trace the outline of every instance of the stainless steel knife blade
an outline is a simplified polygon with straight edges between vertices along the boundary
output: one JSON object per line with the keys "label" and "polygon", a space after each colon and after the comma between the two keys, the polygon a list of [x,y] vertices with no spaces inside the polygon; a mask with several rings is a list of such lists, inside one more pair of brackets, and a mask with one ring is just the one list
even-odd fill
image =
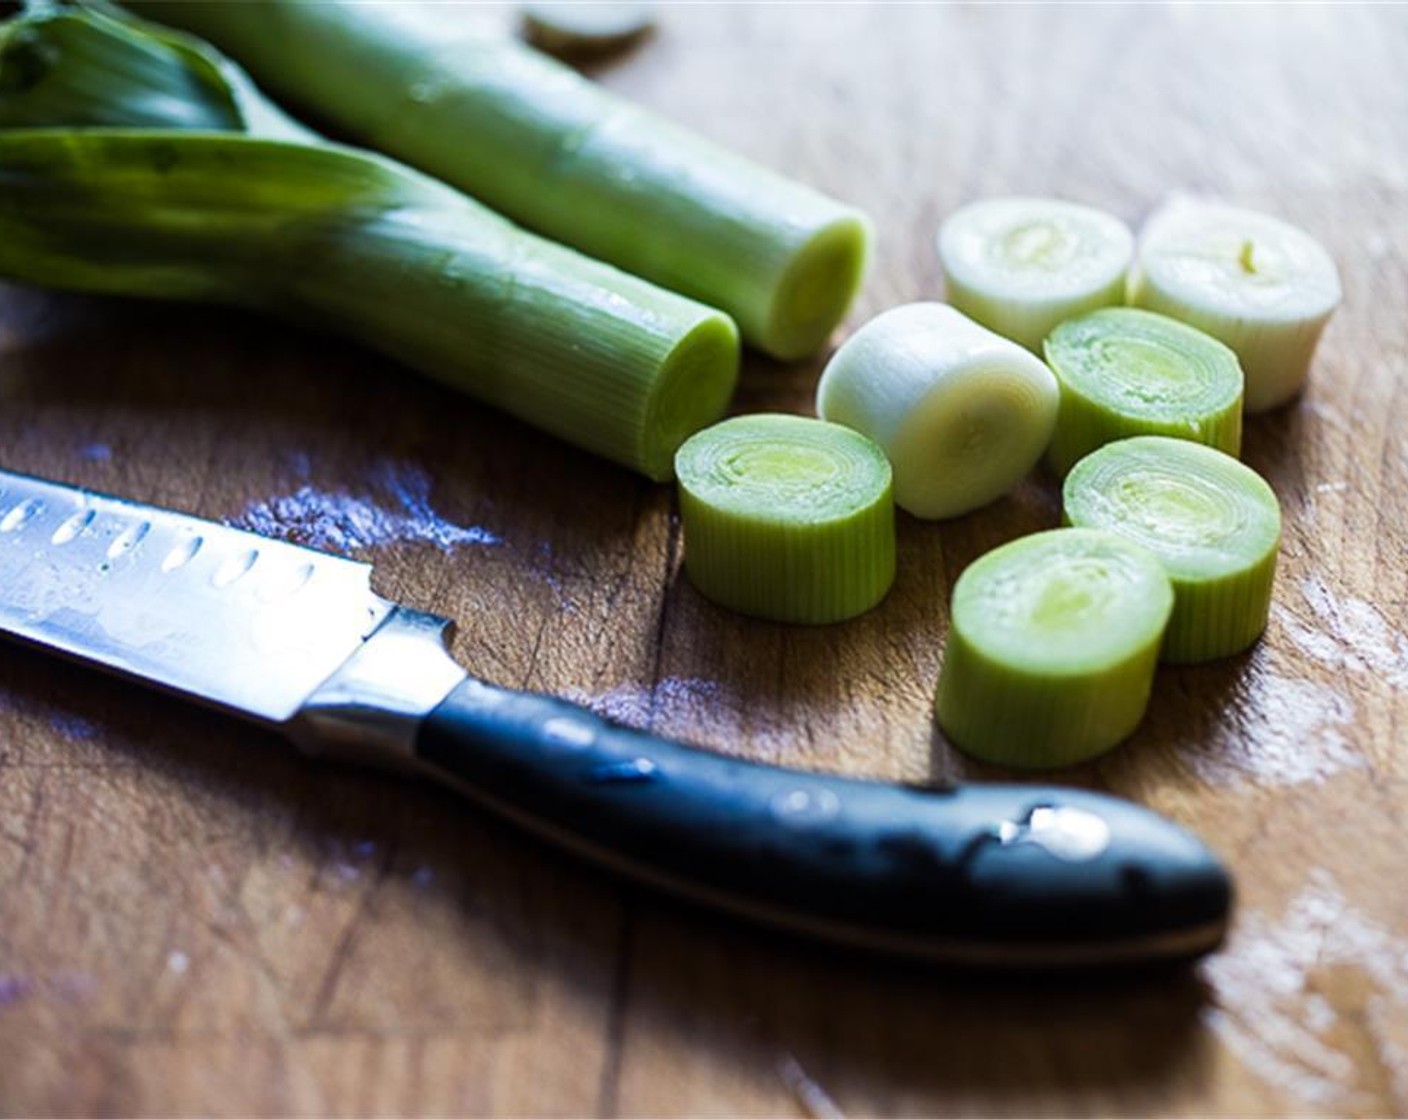
{"label": "stainless steel knife blade", "polygon": [[286,723],[387,618],[394,606],[371,592],[370,566],[177,513],[0,470],[0,628],[15,636],[271,724]]}
{"label": "stainless steel knife blade", "polygon": [[667,891],[753,920],[868,949],[953,962],[1006,966],[1090,965],[1198,955],[1219,943],[1232,894],[1226,871],[1198,839],[1164,818],[1119,799],[1056,787],[989,784],[923,789],[771,766],[670,741],[610,722],[565,700],[507,690],[470,677],[447,653],[445,620],[386,601],[371,591],[369,566],[170,511],[0,470],[0,632],[276,727],[309,751],[423,773],[466,793],[481,805],[579,854]]}

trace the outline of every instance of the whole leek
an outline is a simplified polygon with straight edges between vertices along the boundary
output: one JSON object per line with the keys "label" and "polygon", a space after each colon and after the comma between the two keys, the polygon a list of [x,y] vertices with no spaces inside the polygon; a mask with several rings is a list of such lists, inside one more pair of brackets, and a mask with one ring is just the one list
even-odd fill
{"label": "whole leek", "polygon": [[861,213],[718,147],[608,92],[569,68],[514,42],[455,27],[452,8],[436,7],[433,21],[409,4],[287,0],[241,0],[231,3],[152,1],[128,5],[146,16],[201,34],[240,61],[267,90],[333,123],[351,139],[416,165],[541,233],[732,314],[747,341],[781,359],[801,358],[822,346],[847,309],[861,278],[869,236]]}
{"label": "whole leek", "polygon": [[[239,134],[177,131],[193,122],[203,129],[263,127],[277,136],[310,135],[280,117],[237,72],[194,40],[153,33],[93,11],[27,16],[0,29],[0,154],[0,276],[69,289],[225,303],[262,309],[347,334],[571,442],[660,480],[672,477],[674,451],[686,437],[724,413],[737,373],[737,330],[725,315],[525,232],[455,190],[383,157],[318,141],[268,140]],[[42,127],[126,124],[140,129]]]}

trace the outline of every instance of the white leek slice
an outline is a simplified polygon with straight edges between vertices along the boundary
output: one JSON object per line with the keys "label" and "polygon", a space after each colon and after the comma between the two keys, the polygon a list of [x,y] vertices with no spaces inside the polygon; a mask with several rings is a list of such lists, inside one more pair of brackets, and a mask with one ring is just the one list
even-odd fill
{"label": "white leek slice", "polygon": [[1056,428],[1047,456],[1048,463],[1062,476],[1085,455],[1106,443],[1135,435],[1159,434],[1192,440],[1236,456],[1241,451],[1243,376],[1234,351],[1205,333],[1166,316],[1136,308],[1105,308],[1060,324],[1043,346],[1048,364],[1060,383],[1061,399]]}
{"label": "white leek slice", "polygon": [[999,198],[972,203],[953,213],[943,224],[938,235],[938,250],[950,303],[985,326],[1039,354],[1044,337],[1061,321],[1094,309],[1124,303],[1127,272],[1133,250],[1133,238],[1127,226],[1117,218],[1098,209],[1057,200],[1036,198]]}
{"label": "white leek slice", "polygon": [[1226,454],[1185,440],[1146,435],[1111,443],[1081,460],[1066,479],[1063,490],[1064,518],[1073,525],[1111,531],[1149,549],[1159,558],[1173,582],[1175,604],[1161,655],[1169,662],[1200,662],[1246,650],[1264,630],[1268,618],[1281,530],[1280,506],[1270,486],[1254,471]]}
{"label": "white leek slice", "polygon": [[884,597],[895,577],[896,545],[890,467],[879,447],[855,431],[816,419],[782,414],[756,414],[736,417],[701,431],[685,442],[676,456],[687,577],[705,597],[741,613],[779,621],[815,624],[839,621],[867,611]]}
{"label": "white leek slice", "polygon": [[1320,334],[1342,295],[1335,263],[1322,246],[1303,231],[1265,214],[1212,202],[1179,197],[1153,214],[1142,231],[1130,289],[1130,303],[1178,318],[1220,339],[1238,354],[1245,376],[1245,410],[1258,413],[1286,402],[1302,391]]}
{"label": "white leek slice", "polygon": [[1049,442],[1056,419],[1059,391],[1051,371],[1028,351],[982,327],[952,307],[937,303],[915,303],[888,310],[863,326],[843,344],[825,368],[818,387],[816,407],[820,416],[863,432],[882,447],[894,468],[895,503],[917,517],[946,518],[986,505],[1013,487],[1037,462]]}
{"label": "white leek slice", "polygon": [[568,57],[605,52],[623,48],[643,35],[654,26],[654,5],[628,0],[609,2],[542,1],[521,4],[524,32],[531,43],[551,54]]}
{"label": "white leek slice", "polygon": [[1076,763],[1108,750],[1131,733],[1142,717],[1150,694],[1161,640],[1174,602],[1170,582],[1157,558],[1148,550],[1113,533],[1086,529],[1059,529],[1019,538],[982,556],[965,570],[954,587],[950,631],[936,696],[936,713],[940,726],[959,748],[981,759],[1013,767],[1049,767]]}

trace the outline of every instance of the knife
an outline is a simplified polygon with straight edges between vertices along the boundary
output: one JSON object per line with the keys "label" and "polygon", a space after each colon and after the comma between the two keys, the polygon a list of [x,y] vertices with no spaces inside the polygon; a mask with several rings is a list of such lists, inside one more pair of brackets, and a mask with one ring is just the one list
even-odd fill
{"label": "knife", "polygon": [[460,790],[481,806],[600,864],[685,898],[767,924],[872,950],[962,964],[1005,966],[1089,965],[1193,957],[1218,945],[1232,899],[1228,875],[1200,840],[1153,812],[1111,797],[1076,790],[1016,784],[908,786],[800,771],[746,761],[621,726],[562,699],[507,690],[469,676],[448,654],[448,620],[383,600],[371,591],[370,566],[197,518],[0,470],[0,632],[275,728],[312,754],[427,774]]}

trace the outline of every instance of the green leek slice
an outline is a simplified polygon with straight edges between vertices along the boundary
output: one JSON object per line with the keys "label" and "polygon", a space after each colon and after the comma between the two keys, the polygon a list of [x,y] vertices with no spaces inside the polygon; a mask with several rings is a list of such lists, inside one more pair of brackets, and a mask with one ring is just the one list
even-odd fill
{"label": "green leek slice", "polygon": [[1113,442],[1083,459],[1070,473],[1063,486],[1064,518],[1072,525],[1115,532],[1153,552],[1163,564],[1174,587],[1175,603],[1161,657],[1168,662],[1199,662],[1236,654],[1254,643],[1267,624],[1281,531],[1280,505],[1270,486],[1253,470],[1222,452],[1186,441],[1152,436]]}
{"label": "green leek slice", "polygon": [[707,599],[744,614],[784,622],[818,624],[848,619],[877,605],[894,581],[896,558],[891,469],[882,451],[867,438],[843,426],[793,415],[757,414],[729,419],[694,435],[680,448],[676,460],[685,547],[684,569],[689,580]]}
{"label": "green leek slice", "polygon": [[951,307],[936,303],[917,303],[891,309],[876,317],[847,339],[828,364],[817,388],[817,414],[862,432],[883,447],[894,469],[896,503],[915,516],[926,518],[952,517],[987,504],[1012,488],[1036,463],[1049,441],[1057,413],[1058,389],[1052,373],[1033,354],[985,329]]}
{"label": "green leek slice", "polygon": [[981,760],[1019,768],[1043,768],[1072,764],[1105,752],[1129,735],[1142,719],[1150,694],[1160,643],[1174,602],[1168,577],[1153,553],[1113,533],[1083,529],[1058,529],[1017,539],[982,556],[963,572],[953,590],[950,631],[936,695],[936,714],[941,728],[958,747]]}
{"label": "green leek slice", "polygon": [[241,62],[263,87],[332,123],[354,141],[386,152],[464,190],[517,222],[593,256],[730,313],[748,342],[781,359],[800,358],[820,348],[840,321],[858,288],[867,253],[869,226],[862,213],[749,161],[632,104],[540,53],[448,18],[443,7],[347,0],[242,0],[232,3],[144,0],[129,5],[145,15],[204,35]]}
{"label": "green leek slice", "polygon": [[1319,243],[1298,228],[1261,213],[1204,200],[1180,197],[1164,205],[1143,227],[1130,287],[1130,303],[1180,319],[1223,341],[1237,353],[1246,377],[1245,408],[1250,414],[1268,410],[1291,400],[1303,389],[1320,335],[1341,298],[1341,285],[1334,261]]}
{"label": "green leek slice", "polygon": [[1060,411],[1047,458],[1052,468],[1062,475],[1087,453],[1114,440],[1145,434],[1168,435],[1205,444],[1235,456],[1241,451],[1243,375],[1234,352],[1211,336],[1163,315],[1130,308],[1108,308],[1063,323],[1050,334],[1044,348],[1048,364],[1060,382]]}
{"label": "green leek slice", "polygon": [[939,230],[938,249],[949,302],[985,326],[1039,354],[1043,340],[1059,322],[1091,310],[1124,302],[1127,269],[1133,250],[1133,238],[1127,226],[1117,218],[1095,208],[1052,199],[1036,198],[998,198],[972,203],[952,213]]}

